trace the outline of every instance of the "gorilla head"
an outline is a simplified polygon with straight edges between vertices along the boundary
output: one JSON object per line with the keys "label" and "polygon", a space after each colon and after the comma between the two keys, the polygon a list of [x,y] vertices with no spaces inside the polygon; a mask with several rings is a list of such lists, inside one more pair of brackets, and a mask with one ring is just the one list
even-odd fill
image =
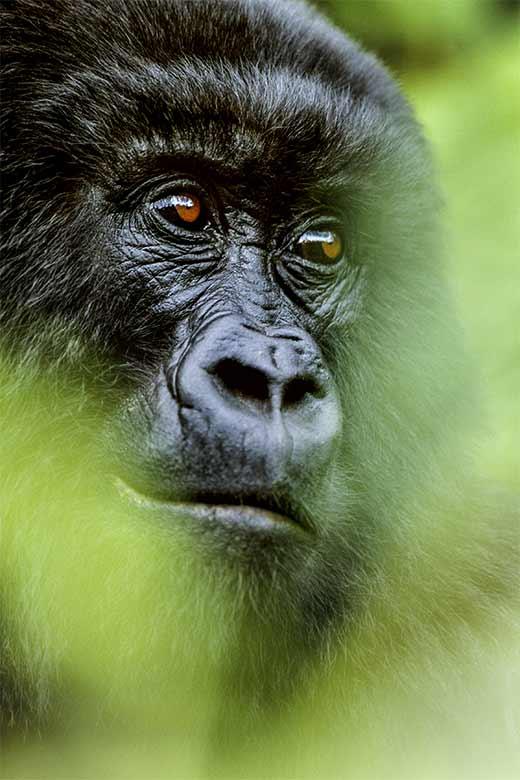
{"label": "gorilla head", "polygon": [[[425,541],[415,526],[447,492],[446,453],[454,454],[466,396],[439,259],[438,201],[427,149],[406,100],[380,63],[302,4],[269,0],[82,0],[4,4],[3,247],[0,269],[0,317],[4,352],[34,378],[64,369],[103,419],[93,438],[111,464],[96,473],[95,489],[100,494],[116,485],[124,517],[139,518],[137,535],[159,528],[165,549],[170,538],[192,540],[191,562],[212,585],[225,580],[230,605],[226,628],[241,649],[241,635],[256,625],[250,666],[239,651],[247,675],[287,681],[294,676],[299,656],[317,658],[327,641],[363,614],[378,588],[385,591],[384,560],[410,561],[410,537],[417,555]],[[97,556],[110,521],[89,514],[87,547],[94,536]],[[132,578],[130,557],[119,565],[118,594]],[[27,462],[32,476],[49,461],[34,447]],[[71,388],[61,401],[80,416],[84,408]],[[44,452],[62,447],[44,436]],[[13,427],[27,427],[9,412]],[[69,582],[84,575],[80,565]]]}

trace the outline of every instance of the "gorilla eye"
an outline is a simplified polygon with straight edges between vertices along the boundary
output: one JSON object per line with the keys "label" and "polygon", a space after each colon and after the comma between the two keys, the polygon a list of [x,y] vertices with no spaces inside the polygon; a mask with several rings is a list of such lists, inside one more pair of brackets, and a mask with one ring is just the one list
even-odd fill
{"label": "gorilla eye", "polygon": [[312,262],[324,264],[331,264],[340,259],[343,254],[343,240],[338,232],[331,230],[308,230],[298,240],[296,248],[297,253],[303,258]]}
{"label": "gorilla eye", "polygon": [[189,192],[179,192],[157,201],[152,204],[152,208],[167,222],[176,226],[196,230],[202,229],[206,223],[206,218],[203,206],[199,197],[193,193]]}

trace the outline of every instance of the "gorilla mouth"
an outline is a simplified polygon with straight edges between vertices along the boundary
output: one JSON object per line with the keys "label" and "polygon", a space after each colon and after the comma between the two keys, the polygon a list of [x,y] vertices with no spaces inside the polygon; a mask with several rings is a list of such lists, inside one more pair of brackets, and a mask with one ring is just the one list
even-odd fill
{"label": "gorilla mouth", "polygon": [[292,510],[289,512],[272,496],[243,495],[238,498],[228,495],[220,495],[211,493],[198,495],[189,500],[174,500],[143,493],[119,478],[116,478],[116,486],[118,491],[125,499],[142,508],[171,513],[198,521],[227,526],[236,526],[245,530],[269,532],[291,528],[306,532],[310,531],[308,524],[302,520],[298,514]]}

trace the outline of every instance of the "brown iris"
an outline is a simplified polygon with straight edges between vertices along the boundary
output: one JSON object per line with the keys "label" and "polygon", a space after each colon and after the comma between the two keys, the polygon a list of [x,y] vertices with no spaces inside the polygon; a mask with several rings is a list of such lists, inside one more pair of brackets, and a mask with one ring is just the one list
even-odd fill
{"label": "brown iris", "polygon": [[196,222],[201,217],[201,203],[197,196],[190,194],[180,194],[172,196],[172,205],[175,209],[180,219],[185,222],[192,223]]}
{"label": "brown iris", "polygon": [[175,225],[194,229],[202,227],[204,222],[203,209],[202,203],[198,196],[190,192],[179,192],[159,201],[154,204],[154,209],[158,211],[163,219]]}
{"label": "brown iris", "polygon": [[309,230],[302,235],[298,241],[297,248],[298,253],[305,259],[314,262],[324,264],[331,264],[339,260],[343,253],[343,242],[341,237],[338,232],[330,230]]}

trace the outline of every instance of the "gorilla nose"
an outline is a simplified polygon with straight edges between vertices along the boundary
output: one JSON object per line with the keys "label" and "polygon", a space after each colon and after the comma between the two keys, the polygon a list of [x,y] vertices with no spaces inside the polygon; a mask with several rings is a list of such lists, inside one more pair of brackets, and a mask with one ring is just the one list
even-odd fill
{"label": "gorilla nose", "polygon": [[258,412],[274,413],[294,410],[305,401],[308,396],[323,397],[326,392],[323,384],[318,377],[304,372],[291,360],[281,365],[275,363],[277,347],[272,345],[270,351],[271,366],[261,365],[265,361],[255,359],[255,355],[243,355],[222,358],[210,370],[223,396],[227,396],[229,402],[236,401]]}
{"label": "gorilla nose", "polygon": [[236,426],[243,415],[263,418],[296,413],[327,397],[331,383],[330,377],[323,364],[317,348],[304,331],[296,329],[270,329],[264,332],[230,318],[224,318],[202,333],[189,349],[178,367],[174,394],[180,402],[208,413],[214,426],[218,427],[223,418],[231,417]]}
{"label": "gorilla nose", "polygon": [[340,425],[339,407],[334,387],[316,344],[304,331],[296,328],[262,330],[231,317],[219,319],[195,337],[177,367],[170,387],[179,408],[184,452],[189,451],[190,472],[215,476],[244,490],[264,489],[289,478],[328,459]]}

